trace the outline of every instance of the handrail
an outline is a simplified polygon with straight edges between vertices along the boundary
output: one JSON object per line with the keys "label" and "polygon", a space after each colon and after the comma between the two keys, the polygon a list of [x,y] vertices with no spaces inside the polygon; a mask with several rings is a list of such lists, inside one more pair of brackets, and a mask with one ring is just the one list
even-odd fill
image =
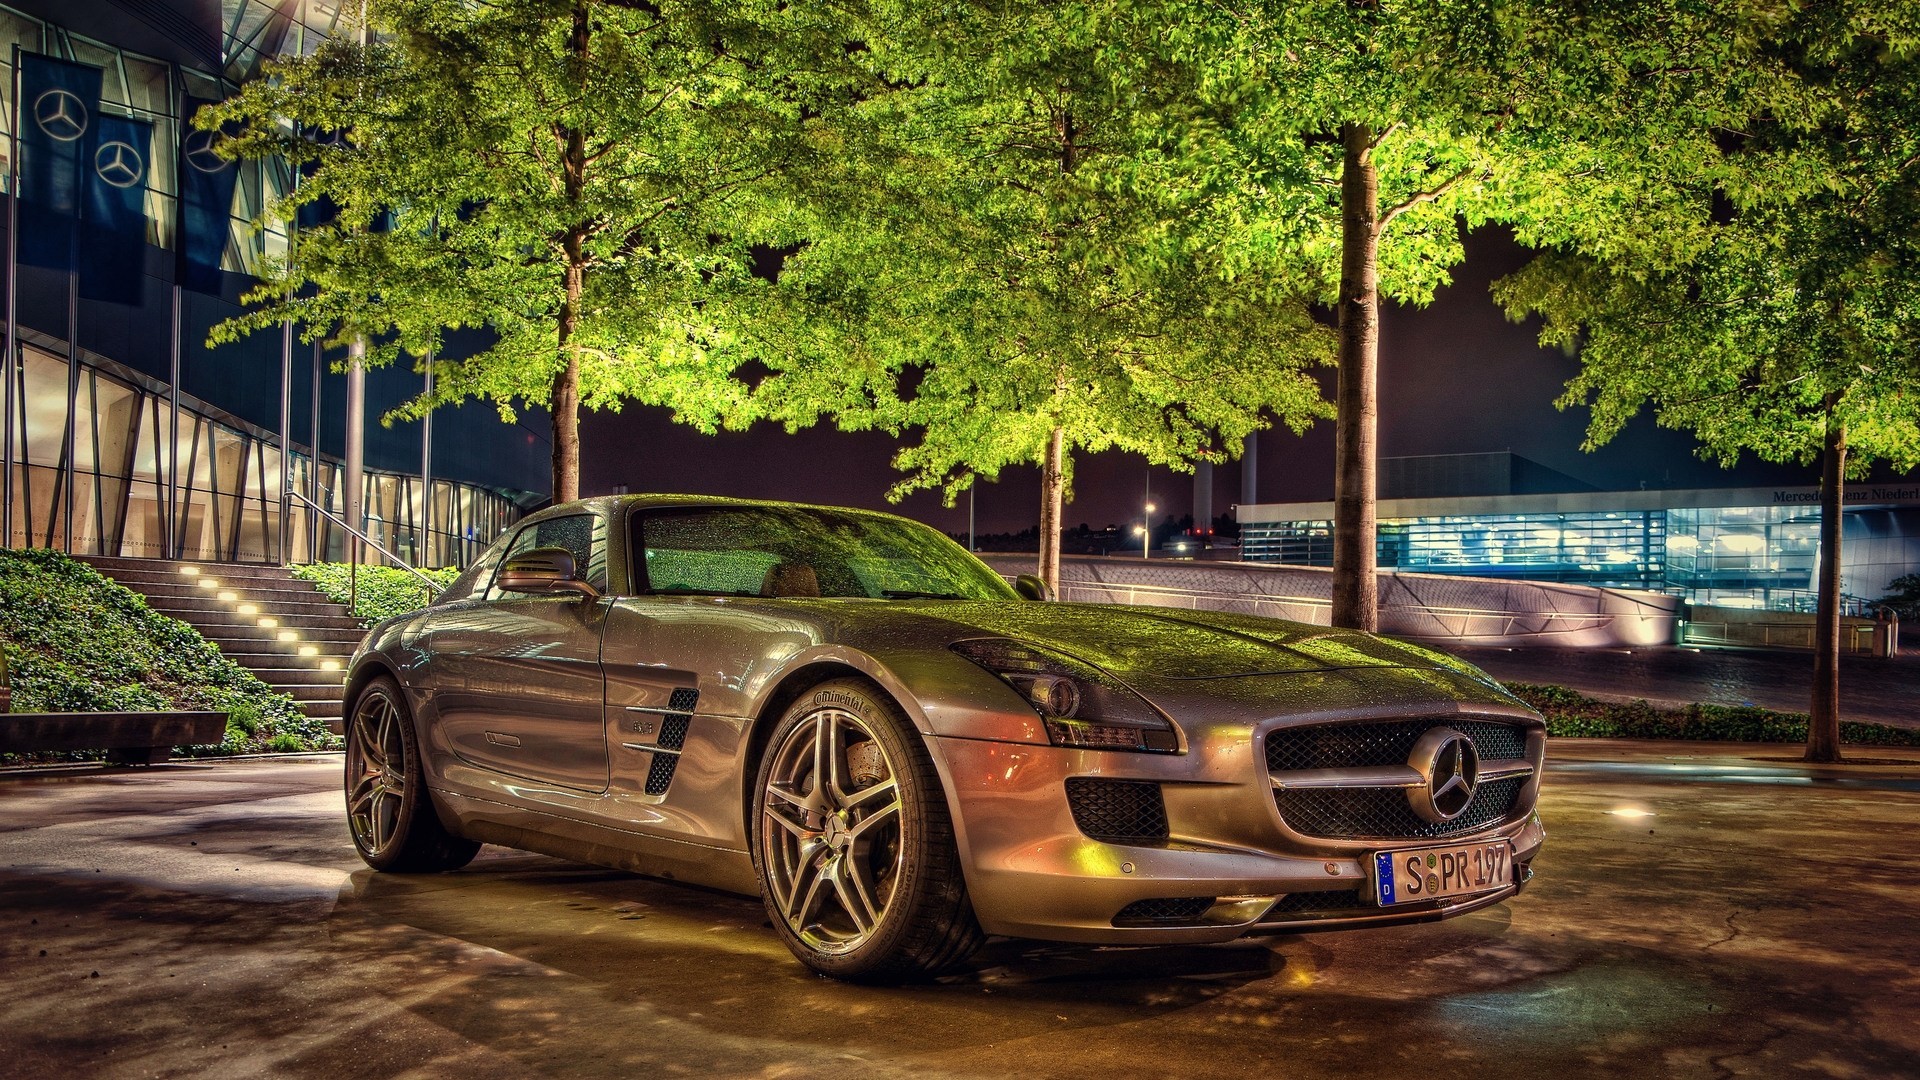
{"label": "handrail", "polygon": [[303,503],[315,512],[373,548],[400,568],[414,575],[428,588],[430,597],[439,595],[444,590],[441,586],[416,568],[342,519],[299,492],[294,490],[286,490],[286,495]]}

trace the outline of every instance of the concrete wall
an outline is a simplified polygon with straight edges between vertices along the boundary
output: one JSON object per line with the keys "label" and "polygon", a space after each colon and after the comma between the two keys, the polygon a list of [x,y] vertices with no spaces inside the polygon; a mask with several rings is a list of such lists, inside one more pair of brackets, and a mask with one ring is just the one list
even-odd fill
{"label": "concrete wall", "polygon": [[[1722,646],[1813,649],[1816,615],[1807,613],[1691,605],[1679,637],[1683,643]],[[1874,619],[1842,616],[1841,652],[1861,654],[1878,654],[1885,651],[1884,639],[1876,643],[1875,634],[1877,625]]]}
{"label": "concrete wall", "polygon": [[[1671,643],[1677,639],[1680,599],[1660,594],[1574,585],[1422,574],[1381,573],[1380,578],[1381,632],[1413,639],[1495,645],[1627,646]],[[1246,563],[1204,563],[1067,556],[1062,563],[1062,600],[1121,603],[1241,612],[1323,625],[1330,624],[1331,569]],[[1009,577],[1034,571],[1032,555],[982,555],[993,568]]]}

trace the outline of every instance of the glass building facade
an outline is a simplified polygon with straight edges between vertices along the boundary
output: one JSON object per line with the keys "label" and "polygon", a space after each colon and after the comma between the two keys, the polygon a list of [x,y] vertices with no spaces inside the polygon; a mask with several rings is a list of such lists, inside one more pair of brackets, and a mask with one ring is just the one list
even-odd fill
{"label": "glass building facade", "polygon": [[[339,515],[345,438],[345,382],[333,354],[268,333],[216,348],[205,345],[208,329],[243,310],[237,301],[263,259],[286,253],[286,232],[251,225],[292,183],[291,171],[276,161],[239,162],[217,295],[175,287],[180,220],[176,153],[186,99],[218,99],[276,55],[309,53],[340,23],[341,7],[318,0],[163,0],[82,26],[61,5],[16,1],[0,8],[1,185],[12,198],[15,48],[101,68],[101,109],[153,124],[146,182],[146,255],[139,301],[119,303],[76,297],[66,274],[28,265],[17,267],[17,361],[10,366],[10,419],[12,478],[7,546],[48,546],[75,553],[264,562],[338,559],[348,549],[344,531],[290,499],[282,550],[282,483]],[[424,389],[423,376],[401,367],[369,371],[363,523],[368,536],[415,565],[459,565],[527,509],[543,502],[549,452],[537,412],[526,426],[502,424],[491,408],[474,405],[437,411],[431,424],[371,422]],[[281,433],[283,395],[291,412]]]}
{"label": "glass building facade", "polygon": [[[1382,570],[1572,583],[1670,593],[1704,605],[1811,611],[1818,552],[1818,489],[1728,489],[1494,496],[1471,498],[1382,500],[1378,505],[1377,558]],[[1863,604],[1885,594],[1893,578],[1920,572],[1920,485],[1849,485],[1843,528],[1843,590]],[[1332,566],[1331,504],[1240,506],[1242,559],[1311,566]]]}

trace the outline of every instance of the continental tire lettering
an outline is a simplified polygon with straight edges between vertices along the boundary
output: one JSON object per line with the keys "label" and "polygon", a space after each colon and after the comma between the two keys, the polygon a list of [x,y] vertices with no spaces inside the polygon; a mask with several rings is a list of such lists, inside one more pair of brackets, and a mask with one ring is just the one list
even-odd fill
{"label": "continental tire lettering", "polygon": [[814,695],[813,700],[814,705],[833,705],[850,710],[865,718],[872,719],[872,706],[865,700],[840,691],[830,690],[822,690]]}

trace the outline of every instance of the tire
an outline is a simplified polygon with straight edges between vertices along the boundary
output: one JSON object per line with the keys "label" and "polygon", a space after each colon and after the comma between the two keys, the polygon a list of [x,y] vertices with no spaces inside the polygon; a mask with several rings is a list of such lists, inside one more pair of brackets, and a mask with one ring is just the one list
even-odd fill
{"label": "tire", "polygon": [[[984,938],[970,906],[945,795],[927,749],[900,709],[871,683],[850,678],[827,681],[805,692],[776,723],[757,773],[752,820],[754,862],[771,925],[797,958],[818,973],[850,982],[893,983],[930,977],[967,960]],[[829,784],[817,783],[823,761]]]}
{"label": "tire", "polygon": [[445,872],[467,865],[482,845],[447,831],[430,801],[411,715],[398,683],[383,675],[368,682],[355,697],[348,711],[344,782],[349,833],[361,858],[375,870],[397,873]]}

